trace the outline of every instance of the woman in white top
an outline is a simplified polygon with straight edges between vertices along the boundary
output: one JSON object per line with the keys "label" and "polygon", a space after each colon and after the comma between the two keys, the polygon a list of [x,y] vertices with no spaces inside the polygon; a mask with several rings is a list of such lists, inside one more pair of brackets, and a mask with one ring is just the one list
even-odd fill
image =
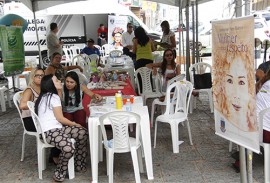
{"label": "woman in white top", "polygon": [[174,32],[170,30],[170,26],[168,21],[163,21],[161,24],[161,26],[163,34],[160,42],[155,42],[156,44],[161,46],[162,48],[167,49],[169,48],[173,50],[174,56],[175,58],[176,56],[176,43],[175,34]]}
{"label": "woman in white top", "polygon": [[175,57],[172,49],[168,49],[164,51],[163,57],[163,61],[158,63],[148,64],[145,66],[151,69],[153,69],[153,75],[156,75],[157,73],[157,69],[159,69],[163,77],[163,81],[162,90],[165,91],[166,91],[167,85],[167,81],[176,76],[180,74],[181,74],[180,65],[175,63]]}
{"label": "woman in white top", "polygon": [[[69,159],[75,154],[75,170],[85,172],[86,170],[86,158],[87,152],[86,148],[87,136],[87,130],[80,125],[73,121],[69,120],[63,116],[62,109],[61,100],[58,94],[57,90],[62,89],[62,85],[60,81],[55,76],[51,75],[47,75],[42,78],[41,83],[41,89],[40,94],[35,104],[35,113],[39,116],[40,120],[41,128],[45,135],[47,142],[61,150],[61,153],[59,157],[59,161],[53,177],[55,181],[61,182],[64,181],[67,172]],[[72,146],[71,138],[75,139],[76,143],[75,144],[76,149]]]}
{"label": "woman in white top", "polygon": [[[259,112],[265,109],[270,107],[270,72],[268,71],[264,77],[256,84],[256,89],[257,93],[256,98],[256,107],[257,115],[258,117]],[[263,121],[263,142],[266,143],[270,143],[270,114],[268,113],[266,113],[264,118]]]}

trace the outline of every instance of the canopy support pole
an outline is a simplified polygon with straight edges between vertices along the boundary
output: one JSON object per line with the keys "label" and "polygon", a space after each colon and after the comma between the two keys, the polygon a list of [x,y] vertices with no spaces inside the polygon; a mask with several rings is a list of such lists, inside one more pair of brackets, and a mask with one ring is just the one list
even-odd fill
{"label": "canopy support pole", "polygon": [[32,0],[31,3],[32,1],[32,7],[34,19],[35,27],[36,36],[38,45],[39,57],[39,65],[42,69],[43,67],[42,57],[40,47],[40,42],[38,32],[36,20],[36,13],[35,15],[36,9],[34,3],[36,1]]}

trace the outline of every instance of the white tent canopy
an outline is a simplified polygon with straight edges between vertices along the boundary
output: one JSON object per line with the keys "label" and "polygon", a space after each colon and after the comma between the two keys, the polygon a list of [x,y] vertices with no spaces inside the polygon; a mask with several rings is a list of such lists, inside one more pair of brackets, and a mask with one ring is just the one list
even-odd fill
{"label": "white tent canopy", "polygon": [[[167,1],[163,0],[148,0],[150,1],[160,3],[169,5],[176,6],[183,9],[183,7],[184,9],[188,1],[191,2],[193,1],[194,3],[196,0],[165,0]],[[199,4],[211,1],[213,0],[197,0],[198,3]]]}
{"label": "white tent canopy", "polygon": [[58,5],[51,7],[47,8],[47,14],[50,15],[61,14],[59,15],[78,14],[102,14],[113,13],[118,12],[119,15],[128,15],[130,14],[130,10],[128,8],[121,5],[112,0],[87,0],[89,1],[78,2],[74,2]]}
{"label": "white tent canopy", "polygon": [[[79,0],[19,0],[24,4],[28,7],[28,8],[34,12],[37,11],[45,9],[49,7],[50,7],[61,4],[72,2],[79,1]],[[80,0],[81,1],[83,0]]]}

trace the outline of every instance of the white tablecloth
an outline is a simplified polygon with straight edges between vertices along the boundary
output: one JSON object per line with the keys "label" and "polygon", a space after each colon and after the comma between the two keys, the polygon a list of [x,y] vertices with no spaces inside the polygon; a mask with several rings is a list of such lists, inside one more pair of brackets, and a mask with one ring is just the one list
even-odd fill
{"label": "white tablecloth", "polygon": [[[147,106],[143,106],[141,97],[136,97],[135,100],[134,104],[132,104],[132,112],[139,114],[141,117],[141,131],[143,148],[145,157],[145,161],[148,179],[150,180],[154,179],[153,174],[152,154],[151,145],[150,124],[149,119],[149,115]],[[98,182],[98,162],[103,159],[102,155],[102,151],[101,136],[100,129],[98,128],[100,124],[97,115],[91,113],[91,115],[88,120],[88,126],[89,138],[90,146],[92,178],[92,182],[94,183]],[[108,111],[111,111],[115,109],[115,105],[113,101],[113,97],[108,97],[108,104],[105,104],[103,107],[108,109]],[[105,124],[109,123],[109,121],[105,121]]]}
{"label": "white tablecloth", "polygon": [[135,85],[134,70],[134,65],[132,60],[129,56],[123,55],[120,57],[113,58],[107,57],[106,56],[107,63],[105,65],[105,69],[109,70],[107,71],[115,70],[128,72],[133,89],[135,89]]}

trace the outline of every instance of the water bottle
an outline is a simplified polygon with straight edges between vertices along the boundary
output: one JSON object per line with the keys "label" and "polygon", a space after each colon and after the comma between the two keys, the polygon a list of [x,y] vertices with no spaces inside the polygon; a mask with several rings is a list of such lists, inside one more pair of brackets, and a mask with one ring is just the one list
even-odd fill
{"label": "water bottle", "polygon": [[126,106],[126,111],[131,112],[132,111],[132,107],[131,104],[130,99],[127,99]]}
{"label": "water bottle", "polygon": [[117,109],[121,110],[123,106],[122,99],[122,94],[118,92],[118,93],[115,94],[116,105],[116,109]]}
{"label": "water bottle", "polygon": [[116,81],[118,80],[118,77],[116,71],[114,71],[113,76],[113,80]]}

